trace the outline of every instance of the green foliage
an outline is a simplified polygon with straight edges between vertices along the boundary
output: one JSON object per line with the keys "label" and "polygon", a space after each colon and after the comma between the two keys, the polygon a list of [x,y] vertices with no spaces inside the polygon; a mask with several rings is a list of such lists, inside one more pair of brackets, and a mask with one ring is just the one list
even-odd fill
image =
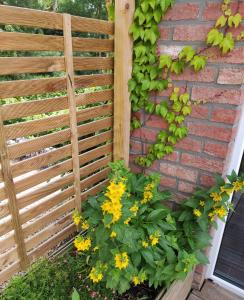
{"label": "green foliage", "polygon": [[[131,26],[130,30],[134,43],[134,56],[132,77],[128,82],[132,107],[132,111],[136,112],[144,109],[146,113],[155,114],[168,123],[163,140],[161,138],[161,132],[154,145],[150,146],[147,155],[135,158],[136,163],[143,167],[149,167],[157,159],[161,159],[166,155],[173,152],[175,144],[187,136],[188,132],[187,128],[183,125],[186,116],[190,115],[191,111],[192,102],[189,94],[179,95],[179,92],[173,91],[168,102],[164,101],[158,104],[153,103],[149,97],[150,91],[162,91],[172,87],[170,76],[172,74],[178,75],[183,73],[186,67],[191,67],[196,73],[205,68],[207,61],[207,57],[199,54],[190,46],[185,46],[176,59],[167,54],[157,55],[157,40],[159,36],[158,25],[168,9],[173,5],[174,0],[141,0],[136,7],[133,24]],[[229,1],[224,0],[222,9],[224,14],[218,18],[214,28],[208,33],[207,44],[214,46],[218,46],[224,55],[234,49],[235,42],[230,32],[225,34],[225,26],[237,28],[243,19],[239,13],[232,15]],[[142,127],[140,121],[133,116],[131,130]],[[237,39],[240,40],[244,37],[244,33],[241,33]]]}
{"label": "green foliage", "polygon": [[[90,197],[88,201],[84,203],[79,222],[83,228],[86,223],[87,235],[77,237],[74,243],[80,255],[86,254],[90,280],[95,283],[106,283],[106,287],[117,291],[121,294],[128,290],[131,286],[146,282],[155,288],[162,285],[168,287],[173,281],[178,279],[183,280],[199,262],[205,264],[209,262],[202,250],[210,245],[212,237],[208,233],[211,226],[215,224],[216,217],[224,219],[229,208],[229,194],[235,191],[244,190],[244,175],[239,177],[234,173],[228,177],[227,183],[219,179],[217,185],[210,189],[199,189],[174,212],[164,202],[170,200],[170,195],[167,191],[159,192],[158,187],[160,179],[158,174],[145,175],[141,174],[136,175],[130,172],[124,167],[123,162],[119,161],[111,164],[112,171],[109,177],[110,181],[106,189],[95,197]],[[161,131],[160,138],[165,140],[165,134]],[[77,219],[77,211],[73,219]]]}

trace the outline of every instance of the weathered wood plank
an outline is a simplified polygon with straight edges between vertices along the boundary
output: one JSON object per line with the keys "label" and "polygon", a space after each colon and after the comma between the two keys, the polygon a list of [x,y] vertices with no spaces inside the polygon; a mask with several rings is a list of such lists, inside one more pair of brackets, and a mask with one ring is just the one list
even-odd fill
{"label": "weathered wood plank", "polygon": [[76,95],[76,104],[77,106],[81,106],[89,104],[92,104],[105,101],[112,101],[113,99],[113,95],[114,91],[111,89],[107,89],[109,90],[105,90],[91,93],[84,93]]}
{"label": "weathered wood plank", "polygon": [[10,279],[13,275],[21,270],[21,268],[19,260],[17,261],[6,268],[0,272],[0,281],[1,283],[5,282]]}
{"label": "weathered wood plank", "polygon": [[113,85],[113,75],[111,74],[99,74],[97,75],[87,75],[75,76],[75,87],[76,89],[86,87],[91,87],[107,85]]}
{"label": "weathered wood plank", "polygon": [[2,253],[11,248],[14,246],[15,246],[15,242],[14,233],[12,230],[5,238],[1,239],[0,244],[0,253]]}
{"label": "weathered wood plank", "polygon": [[107,21],[100,20],[96,19],[92,19],[75,16],[72,16],[72,31],[83,32],[101,33],[111,35],[115,34],[114,33],[114,23]]}
{"label": "weathered wood plank", "polygon": [[77,37],[72,39],[73,43],[73,51],[78,52],[110,52],[114,51],[114,41],[111,39],[105,39],[85,38],[79,38]]}
{"label": "weathered wood plank", "polygon": [[[98,57],[92,58],[94,57],[75,57],[73,58],[74,62],[74,69],[77,70],[102,70],[113,69],[114,67],[114,59],[109,57],[108,58]],[[0,67],[1,65],[1,60],[0,62]]]}
{"label": "weathered wood plank", "polygon": [[0,269],[3,269],[10,264],[18,260],[18,253],[16,247],[8,251],[3,254],[0,255]]}
{"label": "weathered wood plank", "polygon": [[63,23],[62,14],[50,12],[42,11],[11,6],[4,5],[0,5],[0,23],[3,24],[18,25],[51,29],[58,29],[63,30]]}

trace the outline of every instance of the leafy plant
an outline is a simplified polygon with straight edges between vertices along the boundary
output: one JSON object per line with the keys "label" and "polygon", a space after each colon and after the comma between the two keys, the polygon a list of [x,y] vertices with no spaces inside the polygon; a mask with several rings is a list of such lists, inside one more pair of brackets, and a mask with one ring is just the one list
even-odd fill
{"label": "leafy plant", "polygon": [[231,192],[244,189],[244,176],[238,178],[234,172],[229,178],[228,184],[218,178],[218,185],[209,190],[200,189],[189,199],[181,205],[177,211],[173,211],[166,205],[166,201],[170,200],[170,192],[159,192],[158,187],[160,179],[157,174],[145,175],[141,174],[135,175],[125,168],[122,161],[109,164],[112,169],[110,181],[106,189],[95,197],[91,197],[83,206],[83,212],[80,216],[76,211],[73,217],[76,225],[87,228],[87,235],[78,235],[73,243],[81,256],[85,255],[89,271],[89,277],[92,283],[105,282],[107,288],[123,293],[132,287],[147,281],[149,286],[159,287],[163,285],[167,287],[176,279],[184,279],[199,262],[207,264],[208,260],[202,251],[210,244],[211,238],[208,232],[211,225],[216,226],[215,217],[224,219],[229,208],[228,199]]}

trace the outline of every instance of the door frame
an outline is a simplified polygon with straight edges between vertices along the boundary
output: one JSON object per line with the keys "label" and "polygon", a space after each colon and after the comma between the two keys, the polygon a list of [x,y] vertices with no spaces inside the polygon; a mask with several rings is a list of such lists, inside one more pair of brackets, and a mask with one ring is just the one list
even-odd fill
{"label": "door frame", "polygon": [[[218,228],[215,232],[213,237],[212,246],[209,253],[209,258],[210,264],[208,265],[206,277],[211,279],[218,284],[238,295],[244,297],[244,290],[214,275],[214,272],[219,252],[224,232],[225,228],[225,223],[220,220],[217,220]],[[244,155],[244,103],[242,107],[241,115],[237,131],[237,134],[234,143],[230,161],[227,171],[227,174],[230,174],[233,169],[238,173],[243,155]],[[231,194],[230,201],[233,199]]]}

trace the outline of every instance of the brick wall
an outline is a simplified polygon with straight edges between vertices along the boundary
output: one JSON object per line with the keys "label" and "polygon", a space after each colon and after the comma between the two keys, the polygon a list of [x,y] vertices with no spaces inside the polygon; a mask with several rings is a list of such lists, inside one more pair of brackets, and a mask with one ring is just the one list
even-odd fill
{"label": "brick wall", "polygon": [[[217,48],[206,48],[205,40],[208,32],[213,26],[216,20],[221,13],[220,6],[221,1],[191,0],[186,1],[176,0],[176,4],[167,14],[164,20],[160,24],[160,34],[159,49],[161,53],[168,53],[174,56],[178,54],[184,46],[191,45],[209,57],[209,61],[205,69],[197,74],[190,70],[185,70],[184,74],[178,76],[173,75],[174,84],[183,91],[187,90],[191,95],[193,99],[206,101],[206,104],[201,104],[193,107],[193,112],[186,122],[189,129],[189,136],[176,145],[175,152],[161,160],[156,161],[149,170],[158,171],[162,174],[161,181],[161,187],[172,190],[180,198],[189,195],[197,185],[208,186],[214,183],[213,175],[217,172],[223,174],[228,165],[241,111],[241,107],[244,103],[243,93],[241,97],[241,88],[244,78],[244,42],[238,42],[234,51],[223,56]],[[141,171],[133,162],[134,156],[144,153],[150,143],[154,141],[158,131],[166,126],[162,119],[156,116],[150,117],[143,112],[137,115],[144,121],[146,126],[142,129],[135,130],[131,138],[131,167],[136,171]],[[244,1],[240,1],[238,6],[236,1],[232,6],[234,12],[239,11],[244,17]],[[166,99],[170,91],[152,95],[152,99],[156,102]],[[198,268],[197,278],[199,282],[203,278],[198,274],[202,272],[202,268]],[[241,29],[231,30],[234,35],[239,33]],[[244,31],[244,22],[240,28]]]}

